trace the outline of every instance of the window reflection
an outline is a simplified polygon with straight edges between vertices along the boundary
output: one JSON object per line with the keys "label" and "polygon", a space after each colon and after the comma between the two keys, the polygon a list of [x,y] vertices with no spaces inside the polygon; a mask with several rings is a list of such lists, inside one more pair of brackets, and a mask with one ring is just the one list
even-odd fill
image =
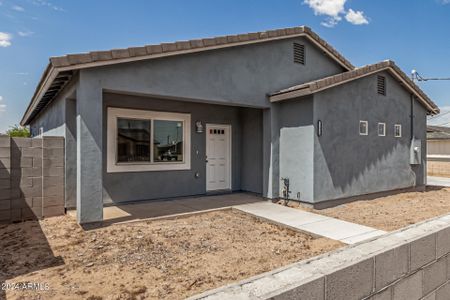
{"label": "window reflection", "polygon": [[172,121],[154,120],[154,140],[153,145],[154,155],[153,162],[178,161],[183,161],[183,123],[179,121]]}
{"label": "window reflection", "polygon": [[149,120],[126,119],[120,118],[117,120],[118,134],[118,149],[117,162],[135,162],[150,161],[150,124]]}

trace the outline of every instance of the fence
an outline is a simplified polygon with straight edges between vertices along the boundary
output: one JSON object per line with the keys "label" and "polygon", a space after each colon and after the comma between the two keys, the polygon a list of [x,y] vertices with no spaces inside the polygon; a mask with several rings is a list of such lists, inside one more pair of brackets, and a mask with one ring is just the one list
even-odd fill
{"label": "fence", "polygon": [[428,156],[427,161],[427,171],[428,175],[433,176],[446,177],[450,177],[450,155],[445,155],[447,156],[441,155],[442,156],[435,155],[433,156]]}
{"label": "fence", "polygon": [[0,136],[0,223],[7,223],[53,216],[64,214],[64,138],[60,137],[26,138],[12,138],[5,136]]}

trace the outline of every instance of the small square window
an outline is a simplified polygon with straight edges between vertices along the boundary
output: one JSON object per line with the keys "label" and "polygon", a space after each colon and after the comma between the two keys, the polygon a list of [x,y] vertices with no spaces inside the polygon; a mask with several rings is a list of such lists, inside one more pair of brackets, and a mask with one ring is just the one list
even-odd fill
{"label": "small square window", "polygon": [[368,121],[360,121],[359,126],[359,134],[362,135],[368,135]]}
{"label": "small square window", "polygon": [[378,123],[378,136],[385,136],[386,134],[386,124],[384,123]]}
{"label": "small square window", "polygon": [[401,137],[402,135],[402,126],[399,124],[395,124],[394,128],[395,136],[396,137]]}

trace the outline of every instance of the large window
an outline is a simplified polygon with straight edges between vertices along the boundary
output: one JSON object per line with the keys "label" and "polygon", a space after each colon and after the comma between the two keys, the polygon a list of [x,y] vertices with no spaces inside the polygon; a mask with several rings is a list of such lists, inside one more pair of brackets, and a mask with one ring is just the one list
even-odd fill
{"label": "large window", "polygon": [[171,170],[181,170],[190,169],[190,114],[185,114],[113,108],[108,108],[108,134],[107,172],[125,172],[148,171]]}

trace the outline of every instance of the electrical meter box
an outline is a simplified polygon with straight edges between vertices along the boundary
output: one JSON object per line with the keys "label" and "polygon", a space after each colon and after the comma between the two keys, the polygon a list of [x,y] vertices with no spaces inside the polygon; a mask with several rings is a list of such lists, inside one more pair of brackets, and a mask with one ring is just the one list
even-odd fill
{"label": "electrical meter box", "polygon": [[421,164],[421,160],[422,154],[421,155],[422,145],[421,140],[415,139],[414,138],[411,142],[410,157],[410,164],[413,165],[419,165]]}

